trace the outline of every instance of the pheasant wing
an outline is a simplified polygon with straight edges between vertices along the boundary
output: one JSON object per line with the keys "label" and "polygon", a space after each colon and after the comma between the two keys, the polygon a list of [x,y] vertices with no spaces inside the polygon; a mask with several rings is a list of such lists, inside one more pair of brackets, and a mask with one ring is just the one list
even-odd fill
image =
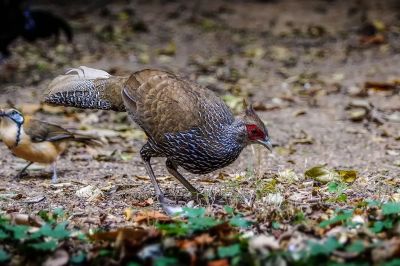
{"label": "pheasant wing", "polygon": [[147,135],[159,141],[163,139],[165,133],[183,132],[193,128],[205,126],[211,122],[222,124],[225,123],[232,123],[233,117],[229,109],[213,92],[194,83],[180,78],[170,73],[156,70],[142,70],[131,75],[125,85],[122,95],[126,108],[135,122],[144,129]]}

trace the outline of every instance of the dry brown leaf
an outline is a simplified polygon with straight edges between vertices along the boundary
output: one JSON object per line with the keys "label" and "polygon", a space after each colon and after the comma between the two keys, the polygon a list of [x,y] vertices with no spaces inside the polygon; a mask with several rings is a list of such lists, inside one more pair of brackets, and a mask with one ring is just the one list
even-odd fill
{"label": "dry brown leaf", "polygon": [[138,247],[142,245],[146,240],[150,238],[154,238],[159,236],[159,232],[152,229],[148,229],[146,230],[141,228],[127,227],[123,227],[125,228],[120,228],[114,231],[102,232],[95,233],[89,236],[92,240],[99,241],[115,241],[115,245],[118,249],[126,246],[133,247]]}
{"label": "dry brown leaf", "polygon": [[171,218],[168,216],[160,212],[156,211],[142,211],[138,213],[137,213],[135,217],[133,217],[134,222],[139,223],[147,222],[152,221],[171,221]]}
{"label": "dry brown leaf", "polygon": [[381,262],[385,261],[390,258],[398,257],[400,254],[400,239],[397,237],[393,237],[393,238],[387,241],[383,241],[383,243],[376,248],[372,250],[371,254],[372,256],[372,260],[375,262]]}
{"label": "dry brown leaf", "polygon": [[229,263],[227,259],[220,259],[222,260],[217,260],[208,262],[207,266],[229,266]]}
{"label": "dry brown leaf", "polygon": [[9,217],[12,222],[18,225],[26,225],[30,226],[41,227],[44,223],[44,222],[39,216],[23,214],[19,213],[11,213],[7,215],[9,216]]}
{"label": "dry brown leaf", "polygon": [[208,234],[209,233],[205,233],[203,234],[202,234],[194,238],[194,241],[199,245],[207,245],[213,242],[214,240],[215,239]]}
{"label": "dry brown leaf", "polygon": [[368,89],[378,90],[382,90],[386,91],[389,90],[393,90],[399,87],[400,85],[400,81],[394,80],[396,81],[390,82],[381,82],[369,81],[365,82],[364,87]]}
{"label": "dry brown leaf", "polygon": [[385,37],[383,34],[375,34],[377,35],[369,36],[364,36],[360,38],[360,43],[364,45],[378,44],[382,44],[386,42]]}

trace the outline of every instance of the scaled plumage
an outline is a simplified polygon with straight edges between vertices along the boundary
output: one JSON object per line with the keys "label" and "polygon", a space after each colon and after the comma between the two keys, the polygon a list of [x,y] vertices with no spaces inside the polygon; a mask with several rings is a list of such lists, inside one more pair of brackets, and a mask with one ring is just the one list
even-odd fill
{"label": "scaled plumage", "polygon": [[192,173],[201,174],[208,173],[228,165],[236,159],[244,147],[251,143],[260,143],[270,149],[271,147],[267,130],[250,105],[243,115],[235,119],[232,113],[225,103],[211,91],[192,82],[165,71],[149,69],[142,70],[134,73],[127,77],[112,76],[103,71],[86,67],[80,67],[57,77],[52,81],[44,97],[45,103],[91,109],[105,109],[117,111],[127,111],[134,122],[138,124],[145,132],[148,137],[148,142],[141,148],[141,156],[144,161],[160,202],[163,203],[164,198],[155,177],[150,164],[151,157],[167,157],[166,164],[168,171],[193,193],[197,193],[196,189],[176,170],[180,166]]}

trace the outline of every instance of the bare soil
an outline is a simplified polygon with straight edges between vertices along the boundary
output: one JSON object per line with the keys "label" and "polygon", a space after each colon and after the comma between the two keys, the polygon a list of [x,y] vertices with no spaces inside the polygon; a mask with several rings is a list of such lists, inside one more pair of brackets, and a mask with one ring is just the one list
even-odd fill
{"label": "bare soil", "polygon": [[[71,223],[81,228],[114,227],[125,223],[124,212],[125,208],[150,209],[159,208],[154,196],[152,187],[137,152],[146,141],[138,126],[130,124],[126,115],[112,112],[43,107],[39,105],[41,95],[52,78],[64,72],[67,68],[84,65],[103,69],[117,75],[125,75],[142,68],[163,68],[206,85],[238,108],[241,97],[249,97],[268,126],[275,151],[271,153],[259,146],[247,147],[235,164],[206,176],[197,176],[185,173],[194,185],[207,195],[226,198],[226,203],[241,207],[260,221],[266,220],[272,212],[284,217],[299,208],[311,214],[313,205],[345,205],[366,198],[381,200],[399,199],[400,149],[400,103],[399,86],[383,90],[364,88],[366,82],[400,82],[400,7],[396,1],[265,1],[216,1],[125,1],[96,3],[85,6],[78,1],[67,4],[39,1],[41,7],[52,10],[67,19],[73,27],[75,36],[72,44],[47,40],[29,44],[19,40],[13,44],[11,58],[0,67],[0,107],[15,105],[27,114],[85,133],[98,135],[106,144],[100,148],[89,148],[72,144],[58,163],[59,184],[51,185],[51,167],[32,167],[20,181],[13,178],[26,162],[14,157],[1,143],[0,164],[0,211],[6,212],[34,213],[43,209],[51,210],[62,206],[70,216]],[[327,193],[316,181],[304,178],[304,171],[314,166],[326,164],[328,168],[357,170],[359,175],[347,188],[348,203],[326,203]],[[190,202],[190,194],[168,174],[164,166],[164,159],[154,159],[153,165],[162,187],[171,197]],[[367,114],[351,119],[359,109],[347,107],[357,99],[367,110]],[[362,30],[367,24],[365,18],[378,29],[375,41]],[[88,199],[76,192],[90,185],[89,196],[98,189],[102,192]],[[287,176],[289,168],[296,174]]]}

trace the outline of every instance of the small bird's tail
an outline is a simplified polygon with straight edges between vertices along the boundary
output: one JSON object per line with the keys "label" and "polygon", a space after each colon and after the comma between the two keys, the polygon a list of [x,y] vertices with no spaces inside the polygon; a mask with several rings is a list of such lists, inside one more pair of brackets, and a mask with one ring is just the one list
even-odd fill
{"label": "small bird's tail", "polygon": [[125,109],[121,93],[124,85],[128,78],[126,77],[113,76],[102,70],[81,66],[78,68],[73,68],[66,72],[66,74],[57,76],[49,85],[47,91],[44,95],[43,102],[48,104],[75,107],[85,109],[98,109],[120,111],[125,111]]}
{"label": "small bird's tail", "polygon": [[72,141],[79,142],[89,146],[102,146],[103,144],[98,138],[91,136],[79,134],[74,133],[73,136],[73,138],[69,139]]}

